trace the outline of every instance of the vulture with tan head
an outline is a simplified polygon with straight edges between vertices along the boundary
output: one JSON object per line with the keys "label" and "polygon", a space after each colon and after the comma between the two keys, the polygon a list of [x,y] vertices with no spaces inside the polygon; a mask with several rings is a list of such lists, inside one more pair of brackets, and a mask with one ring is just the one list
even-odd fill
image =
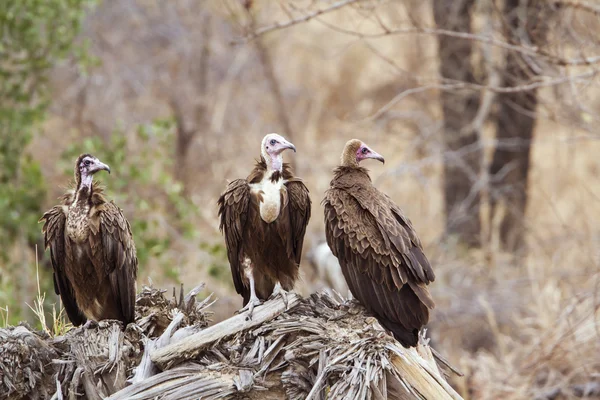
{"label": "vulture with tan head", "polygon": [[327,242],[333,253],[338,259],[344,276],[352,293],[403,346],[408,347],[417,346],[419,330],[428,322],[429,312],[434,306],[427,285],[435,279],[434,273],[423,251],[421,243],[415,232],[411,223],[398,206],[386,195],[374,187],[366,169],[359,166],[360,161],[371,158],[384,162],[384,158],[359,140],[354,139],[347,142],[342,154],[341,165],[334,170],[334,176],[323,200]]}
{"label": "vulture with tan head", "polygon": [[76,327],[89,320],[117,319],[125,325],[134,320],[134,308],[138,262],[130,226],[121,209],[113,202],[108,202],[103,194],[103,190],[93,178],[94,174],[102,170],[110,172],[110,168],[91,155],[85,154],[78,157],[75,166],[75,189],[65,194],[62,202],[45,213],[39,221],[44,221],[43,229],[46,249],[50,249],[51,261],[54,272],[54,285],[56,293],[60,295],[69,319]]}
{"label": "vulture with tan head", "polygon": [[301,179],[294,176],[288,164],[282,162],[282,154],[287,148],[296,151],[295,146],[280,135],[272,133],[265,136],[261,144],[261,158],[246,179],[238,179],[230,182],[218,201],[221,230],[224,234],[232,276],[237,292],[242,295],[244,308],[250,310],[250,318],[254,307],[271,296],[279,294],[286,300],[286,291],[292,290],[297,279],[305,231],[311,215],[311,203],[308,190]]}

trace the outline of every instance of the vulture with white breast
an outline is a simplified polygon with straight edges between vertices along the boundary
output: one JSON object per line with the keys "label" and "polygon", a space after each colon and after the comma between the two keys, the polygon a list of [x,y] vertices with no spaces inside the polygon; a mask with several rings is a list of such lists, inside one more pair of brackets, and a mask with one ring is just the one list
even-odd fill
{"label": "vulture with white breast", "polygon": [[249,310],[251,318],[253,308],[271,296],[279,294],[287,301],[286,293],[293,289],[298,274],[306,228],[311,215],[311,203],[308,190],[300,178],[295,177],[287,163],[283,163],[282,154],[287,148],[296,151],[295,146],[280,135],[272,133],[265,136],[261,143],[261,157],[247,178],[234,180],[227,187],[218,200],[220,228],[224,234],[233,281],[237,292],[242,295],[244,308]]}
{"label": "vulture with white breast", "polygon": [[103,194],[103,190],[93,178],[94,174],[102,170],[110,172],[110,168],[90,154],[84,154],[78,157],[75,166],[75,189],[65,194],[62,202],[45,213],[39,221],[44,221],[43,230],[46,249],[50,249],[55,291],[61,298],[68,316],[74,325],[78,326],[89,320],[117,319],[125,325],[134,320],[134,309],[138,263],[130,226],[121,209],[112,201],[108,202]]}
{"label": "vulture with white breast", "polygon": [[374,187],[366,169],[359,166],[360,161],[371,158],[384,162],[384,158],[359,140],[354,139],[347,142],[342,154],[341,165],[334,170],[334,176],[323,200],[327,242],[333,253],[338,259],[344,276],[352,293],[404,347],[417,346],[419,330],[428,322],[429,310],[435,308],[427,285],[435,279],[434,273],[410,221],[396,204],[386,195]]}

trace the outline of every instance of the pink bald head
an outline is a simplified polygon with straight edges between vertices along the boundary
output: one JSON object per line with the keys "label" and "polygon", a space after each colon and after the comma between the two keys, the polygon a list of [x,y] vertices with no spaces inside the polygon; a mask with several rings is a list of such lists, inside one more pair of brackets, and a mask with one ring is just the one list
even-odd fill
{"label": "pink bald head", "polygon": [[371,159],[375,159],[384,163],[385,161],[383,157],[361,141],[357,139],[352,139],[346,143],[344,150],[342,154],[342,166],[351,166],[358,167],[360,161],[371,158]]}
{"label": "pink bald head", "polygon": [[286,150],[290,149],[296,152],[295,146],[280,135],[275,133],[269,133],[263,139],[261,145],[261,154],[267,163],[268,169],[281,170],[283,162],[281,153]]}

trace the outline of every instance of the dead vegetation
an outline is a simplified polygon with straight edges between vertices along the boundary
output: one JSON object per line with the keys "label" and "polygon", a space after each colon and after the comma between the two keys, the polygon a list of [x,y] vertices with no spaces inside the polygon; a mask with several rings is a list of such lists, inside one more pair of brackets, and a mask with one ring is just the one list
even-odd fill
{"label": "dead vegetation", "polygon": [[23,399],[78,398],[99,399],[107,396],[122,388],[142,358],[143,351],[149,340],[163,333],[170,320],[174,309],[182,310],[185,316],[185,321],[196,329],[206,327],[211,313],[205,309],[210,298],[202,302],[196,302],[197,287],[185,297],[166,299],[161,290],[145,287],[137,296],[136,305],[136,322],[123,331],[121,323],[114,321],[102,321],[93,325],[88,329],[71,327],[66,333],[54,336],[46,332],[36,331],[25,323],[18,326],[0,330],[0,399]]}
{"label": "dead vegetation", "polygon": [[183,298],[167,300],[160,290],[145,288],[137,299],[136,322],[123,331],[119,322],[104,321],[87,329],[76,328],[56,337],[34,331],[26,325],[0,330],[1,361],[0,366],[0,398],[13,399],[101,399],[215,399],[222,398],[271,399],[389,399],[461,399],[438,368],[425,338],[417,348],[405,349],[383,330],[373,317],[368,316],[357,303],[322,293],[303,298],[292,294],[286,307],[282,298],[274,298],[255,310],[251,321],[245,312],[207,328],[211,295],[199,303],[195,300],[198,287]]}

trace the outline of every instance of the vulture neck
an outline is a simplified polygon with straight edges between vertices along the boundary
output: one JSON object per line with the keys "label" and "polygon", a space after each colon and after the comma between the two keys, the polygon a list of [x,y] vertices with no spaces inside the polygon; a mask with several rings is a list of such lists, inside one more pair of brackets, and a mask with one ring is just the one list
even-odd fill
{"label": "vulture neck", "polygon": [[356,158],[356,149],[353,148],[348,146],[344,150],[341,157],[341,162],[340,166],[342,167],[359,168],[359,164]]}
{"label": "vulture neck", "polygon": [[77,178],[78,184],[75,200],[74,202],[75,204],[81,201],[87,201],[91,197],[92,193],[93,179],[93,175],[86,175],[81,176],[80,174]]}
{"label": "vulture neck", "polygon": [[282,172],[283,164],[283,158],[281,153],[273,156],[266,152],[264,149],[260,152],[266,163],[267,175],[269,175],[273,172],[277,171]]}

